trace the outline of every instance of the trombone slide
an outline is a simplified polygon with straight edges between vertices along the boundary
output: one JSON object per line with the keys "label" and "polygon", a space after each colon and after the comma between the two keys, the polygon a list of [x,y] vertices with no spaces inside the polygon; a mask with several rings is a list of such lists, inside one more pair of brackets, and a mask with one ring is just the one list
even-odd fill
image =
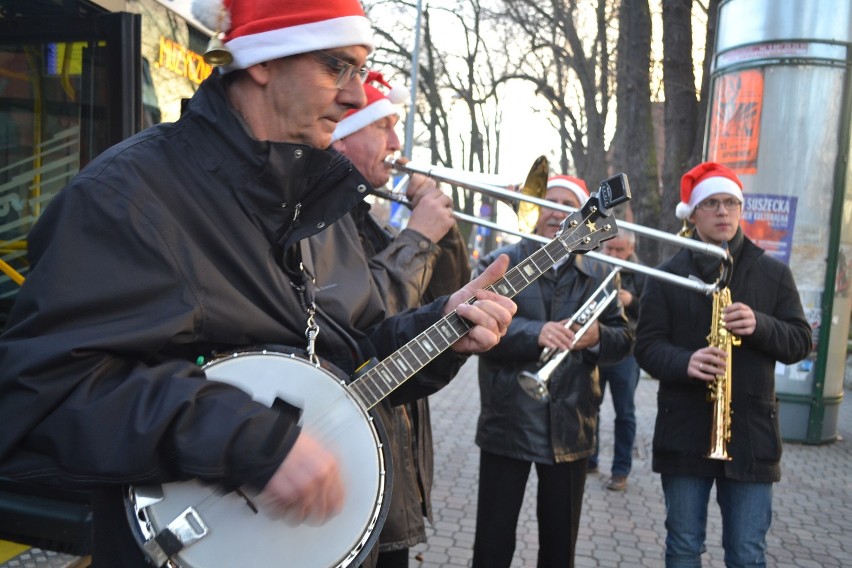
{"label": "trombone slide", "polygon": [[[504,184],[494,176],[490,176],[492,181],[485,181],[486,175],[435,166],[420,166],[411,162],[406,163],[390,158],[385,161],[389,167],[407,176],[417,173],[441,182],[448,183],[490,196],[507,203],[520,202],[570,213],[576,212],[575,208],[545,200],[538,187],[536,192],[526,191],[547,182],[546,160],[542,157],[537,160],[524,184]],[[723,270],[717,282],[707,283],[673,274],[651,267],[591,251],[586,253],[591,257],[604,262],[629,269],[703,294],[708,295],[726,286],[725,279],[729,277],[728,270],[724,269],[729,257],[728,251],[721,247],[700,241],[670,234],[660,230],[620,220],[618,224],[638,234],[719,258],[723,261]],[[549,239],[527,232],[514,230],[477,217],[454,211],[454,217],[458,220],[547,244]],[[405,182],[397,185],[392,191],[377,188],[373,191],[377,196],[411,206],[404,194]],[[535,225],[530,220],[524,219],[522,224]],[[522,193],[517,192],[518,188],[525,188]]]}

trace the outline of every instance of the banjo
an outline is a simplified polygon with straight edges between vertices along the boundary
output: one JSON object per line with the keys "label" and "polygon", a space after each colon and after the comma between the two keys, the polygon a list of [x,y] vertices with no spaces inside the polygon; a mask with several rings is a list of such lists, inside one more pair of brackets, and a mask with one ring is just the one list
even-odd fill
{"label": "banjo", "polygon": [[[239,352],[210,362],[204,368],[208,379],[229,383],[249,393],[254,400],[271,406],[279,398],[303,409],[301,420],[303,430],[317,437],[336,455],[347,494],[342,512],[320,525],[293,522],[266,514],[247,490],[224,492],[220,487],[197,480],[175,482],[159,485],[129,486],[126,493],[126,508],[134,535],[151,563],[158,567],[181,568],[207,568],[249,565],[303,568],[358,567],[377,540],[389,503],[391,477],[384,448],[384,431],[370,413],[373,407],[468,332],[470,325],[453,311],[381,362],[375,364],[349,382],[342,372],[317,365],[293,353],[265,350]],[[589,251],[617,234],[616,220],[606,220],[612,207],[630,199],[630,191],[624,173],[604,181],[582,207],[564,220],[557,237],[511,269],[488,289],[511,298],[567,255]]]}

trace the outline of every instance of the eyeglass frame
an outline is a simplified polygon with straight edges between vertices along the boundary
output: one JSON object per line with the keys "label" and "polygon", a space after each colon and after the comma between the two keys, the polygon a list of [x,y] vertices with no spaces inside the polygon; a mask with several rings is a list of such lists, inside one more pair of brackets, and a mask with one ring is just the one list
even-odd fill
{"label": "eyeglass frame", "polygon": [[701,201],[696,205],[696,209],[700,209],[709,212],[714,212],[718,211],[720,205],[724,207],[726,211],[735,211],[741,209],[742,205],[743,205],[741,201],[733,197],[731,197],[721,200],[712,197]]}
{"label": "eyeglass frame", "polygon": [[362,86],[366,81],[369,71],[366,66],[358,67],[322,50],[316,50],[310,53],[323,64],[327,68],[331,71],[337,74],[334,83],[335,87],[339,89],[343,89],[347,82],[356,78]]}

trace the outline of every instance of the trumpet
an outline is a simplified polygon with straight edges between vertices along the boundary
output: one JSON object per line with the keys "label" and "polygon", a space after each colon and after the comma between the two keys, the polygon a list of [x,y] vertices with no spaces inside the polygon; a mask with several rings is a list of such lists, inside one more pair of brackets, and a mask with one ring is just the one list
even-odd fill
{"label": "trumpet", "polygon": [[[538,401],[545,402],[549,401],[549,392],[548,387],[552,374],[572,351],[571,349],[559,350],[545,347],[538,360],[540,367],[536,372],[522,371],[518,377],[519,384],[527,394]],[[581,339],[592,325],[617,296],[617,288],[607,292],[607,287],[621,269],[617,266],[601,283],[595,291],[583,305],[565,322],[564,327],[569,328],[576,323],[582,325],[575,333],[575,343]]]}
{"label": "trumpet", "polygon": [[[486,174],[478,174],[435,166],[420,166],[410,162],[404,163],[397,159],[386,159],[386,164],[399,173],[404,174],[403,179],[393,190],[373,189],[377,196],[411,206],[401,188],[406,182],[405,177],[415,173],[470,190],[488,195],[511,205],[518,215],[520,230],[515,230],[484,219],[456,211],[452,213],[457,220],[490,228],[494,230],[547,244],[550,240],[531,232],[537,220],[539,208],[544,207],[569,213],[576,212],[575,208],[555,203],[545,199],[548,172],[547,159],[542,155],[534,163],[525,182],[521,184],[507,184],[482,180]],[[625,221],[619,221],[619,225],[641,235],[719,258],[722,262],[719,279],[709,283],[669,273],[658,269],[589,250],[586,255],[599,261],[644,274],[709,296],[724,287],[723,281],[727,275],[728,251],[718,246]]]}

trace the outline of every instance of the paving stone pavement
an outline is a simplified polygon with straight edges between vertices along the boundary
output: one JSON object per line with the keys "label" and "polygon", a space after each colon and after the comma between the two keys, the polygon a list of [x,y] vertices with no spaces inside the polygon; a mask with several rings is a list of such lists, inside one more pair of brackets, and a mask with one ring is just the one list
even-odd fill
{"label": "paving stone pavement", "polygon": [[[773,522],[768,536],[768,565],[778,568],[852,567],[852,434],[852,405],[848,389],[840,410],[837,441],[819,446],[785,442],[782,464],[782,481],[774,486]],[[633,467],[625,493],[604,489],[612,459],[613,413],[608,393],[601,408],[601,473],[588,476],[576,561],[577,567],[663,567],[665,530],[663,498],[658,475],[651,472],[651,442],[656,405],[657,382],[643,375],[636,393],[637,417],[637,436]],[[450,385],[430,398],[434,431],[435,477],[433,492],[434,525],[428,528],[428,542],[412,549],[411,568],[468,567],[471,559],[477,497],[478,450],[473,441],[479,405],[476,371],[477,359],[473,356]],[[518,526],[516,550],[512,568],[535,568],[537,549],[537,523],[535,517],[535,472],[533,468]],[[704,567],[724,567],[721,539],[721,521],[712,495]]]}

